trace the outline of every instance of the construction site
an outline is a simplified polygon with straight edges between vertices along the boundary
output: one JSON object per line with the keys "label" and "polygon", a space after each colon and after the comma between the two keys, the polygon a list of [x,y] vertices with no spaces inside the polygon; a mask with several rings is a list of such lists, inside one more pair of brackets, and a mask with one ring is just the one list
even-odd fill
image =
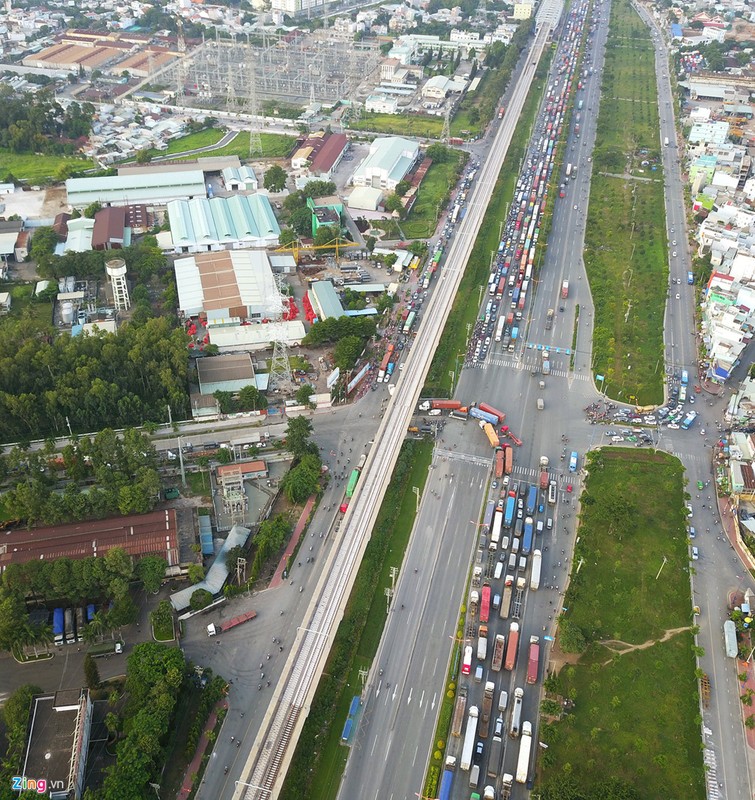
{"label": "construction site", "polygon": [[255,114],[264,102],[273,101],[297,105],[313,104],[332,105],[338,101],[353,99],[359,92],[360,84],[370,85],[373,81],[382,55],[376,42],[357,42],[336,38],[327,31],[295,31],[284,35],[266,33],[258,42],[221,39],[206,41],[161,72],[160,83],[166,82],[175,89],[177,105]]}

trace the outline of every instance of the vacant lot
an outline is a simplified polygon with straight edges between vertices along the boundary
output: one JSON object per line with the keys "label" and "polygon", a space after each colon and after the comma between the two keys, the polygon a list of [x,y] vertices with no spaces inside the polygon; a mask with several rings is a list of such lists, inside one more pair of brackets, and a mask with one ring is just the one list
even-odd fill
{"label": "vacant lot", "polygon": [[462,162],[466,155],[452,150],[451,153],[458,156],[457,160],[446,163],[433,163],[427,173],[419,189],[417,199],[415,204],[406,220],[401,223],[401,229],[406,237],[412,239],[430,237],[435,229],[440,211],[445,206],[449,193],[450,187],[456,183]]}
{"label": "vacant lot", "polygon": [[[181,153],[195,149],[214,145],[221,140],[227,131],[217,128],[208,128],[203,130],[173,139],[169,142],[166,150],[153,150],[149,152],[152,157],[161,157],[178,153]],[[209,156],[214,153],[208,153]]]}
{"label": "vacant lot", "polygon": [[17,154],[0,148],[0,181],[10,174],[17,180],[30,184],[44,183],[64,180],[73,173],[94,168],[94,163],[90,160],[71,157],[34,154]]}
{"label": "vacant lot", "polygon": [[409,136],[419,138],[439,138],[442,132],[443,124],[443,118],[419,114],[402,114],[396,115],[370,112],[366,112],[361,115],[360,120],[349,123],[349,129],[357,131],[367,131],[390,135]]}
{"label": "vacant lot", "polygon": [[658,159],[660,146],[656,89],[651,40],[646,29],[626,0],[613,3],[603,82],[584,257],[595,305],[594,370],[605,377],[606,392],[613,398],[645,404],[662,402],[663,319],[668,283],[663,178]]}
{"label": "vacant lot", "polygon": [[39,301],[34,298],[34,284],[6,283],[2,285],[2,291],[11,293],[11,309],[9,313],[0,317],[0,332],[3,327],[15,320],[25,319],[32,320],[36,330],[39,326],[52,325],[53,317],[53,305],[51,300]]}
{"label": "vacant lot", "polygon": [[[241,131],[229,144],[205,153],[187,156],[185,158],[189,159],[206,156],[210,157],[235,155],[244,160],[262,157],[267,158],[285,157],[290,151],[295,141],[294,137],[278,134],[261,133],[260,136],[263,154],[253,153],[250,157],[249,148],[249,132]],[[194,147],[201,146],[195,144]],[[179,158],[175,160],[185,160]]]}
{"label": "vacant lot", "polygon": [[586,792],[614,777],[632,785],[641,798],[704,798],[704,776],[701,757],[691,607],[682,467],[675,458],[650,451],[614,450],[594,453],[588,466],[589,475],[581,501],[579,539],[573,563],[582,565],[572,579],[566,595],[558,641],[563,650],[581,651],[578,661],[562,668],[557,680],[548,680],[549,699],[571,699],[575,705],[561,721],[543,725],[540,735],[550,746],[541,759],[545,799],[558,797],[557,784],[567,779]]}

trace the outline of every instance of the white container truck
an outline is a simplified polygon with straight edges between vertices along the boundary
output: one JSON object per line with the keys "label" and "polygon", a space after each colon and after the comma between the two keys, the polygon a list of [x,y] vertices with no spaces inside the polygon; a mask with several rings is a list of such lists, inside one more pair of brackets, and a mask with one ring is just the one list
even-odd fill
{"label": "white container truck", "polygon": [[518,738],[520,730],[523,696],[523,689],[516,687],[514,694],[514,700],[511,717],[509,735],[512,738]]}
{"label": "white container truck", "polygon": [[516,773],[516,781],[521,784],[526,784],[529,771],[529,765],[532,743],[532,728],[530,722],[526,721],[522,725],[522,735]]}
{"label": "white container truck", "polygon": [[536,549],[533,554],[530,581],[530,590],[535,591],[539,588],[541,575],[542,558],[542,554],[540,550]]}
{"label": "white container truck", "polygon": [[466,730],[460,763],[460,769],[464,771],[469,771],[472,765],[472,758],[476,739],[479,709],[475,706],[471,706],[469,710]]}

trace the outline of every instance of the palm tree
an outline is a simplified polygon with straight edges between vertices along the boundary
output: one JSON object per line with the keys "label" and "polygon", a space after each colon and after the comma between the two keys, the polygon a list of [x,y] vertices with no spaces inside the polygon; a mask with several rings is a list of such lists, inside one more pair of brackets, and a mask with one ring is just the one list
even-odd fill
{"label": "palm tree", "polygon": [[46,623],[36,626],[36,636],[37,642],[43,645],[46,653],[49,653],[49,648],[54,640],[52,626]]}
{"label": "palm tree", "polygon": [[85,637],[89,641],[93,641],[103,635],[107,628],[106,618],[104,614],[101,610],[96,612],[86,628],[85,633]]}

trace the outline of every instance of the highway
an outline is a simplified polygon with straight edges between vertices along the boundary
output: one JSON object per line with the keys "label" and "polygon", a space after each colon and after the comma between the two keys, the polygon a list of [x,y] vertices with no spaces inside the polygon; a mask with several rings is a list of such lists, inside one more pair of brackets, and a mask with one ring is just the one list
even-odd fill
{"label": "highway", "polygon": [[468,212],[451,247],[438,284],[432,296],[404,370],[375,439],[356,495],[346,515],[341,531],[312,596],[311,603],[276,690],[233,797],[260,798],[277,797],[290,759],[327,656],[331,639],[339,623],[402,442],[447,317],[493,190],[519,115],[550,30],[546,24],[537,31],[531,50],[532,60],[527,62],[511,98],[511,118],[500,126],[488,160],[482,165],[470,199]]}

